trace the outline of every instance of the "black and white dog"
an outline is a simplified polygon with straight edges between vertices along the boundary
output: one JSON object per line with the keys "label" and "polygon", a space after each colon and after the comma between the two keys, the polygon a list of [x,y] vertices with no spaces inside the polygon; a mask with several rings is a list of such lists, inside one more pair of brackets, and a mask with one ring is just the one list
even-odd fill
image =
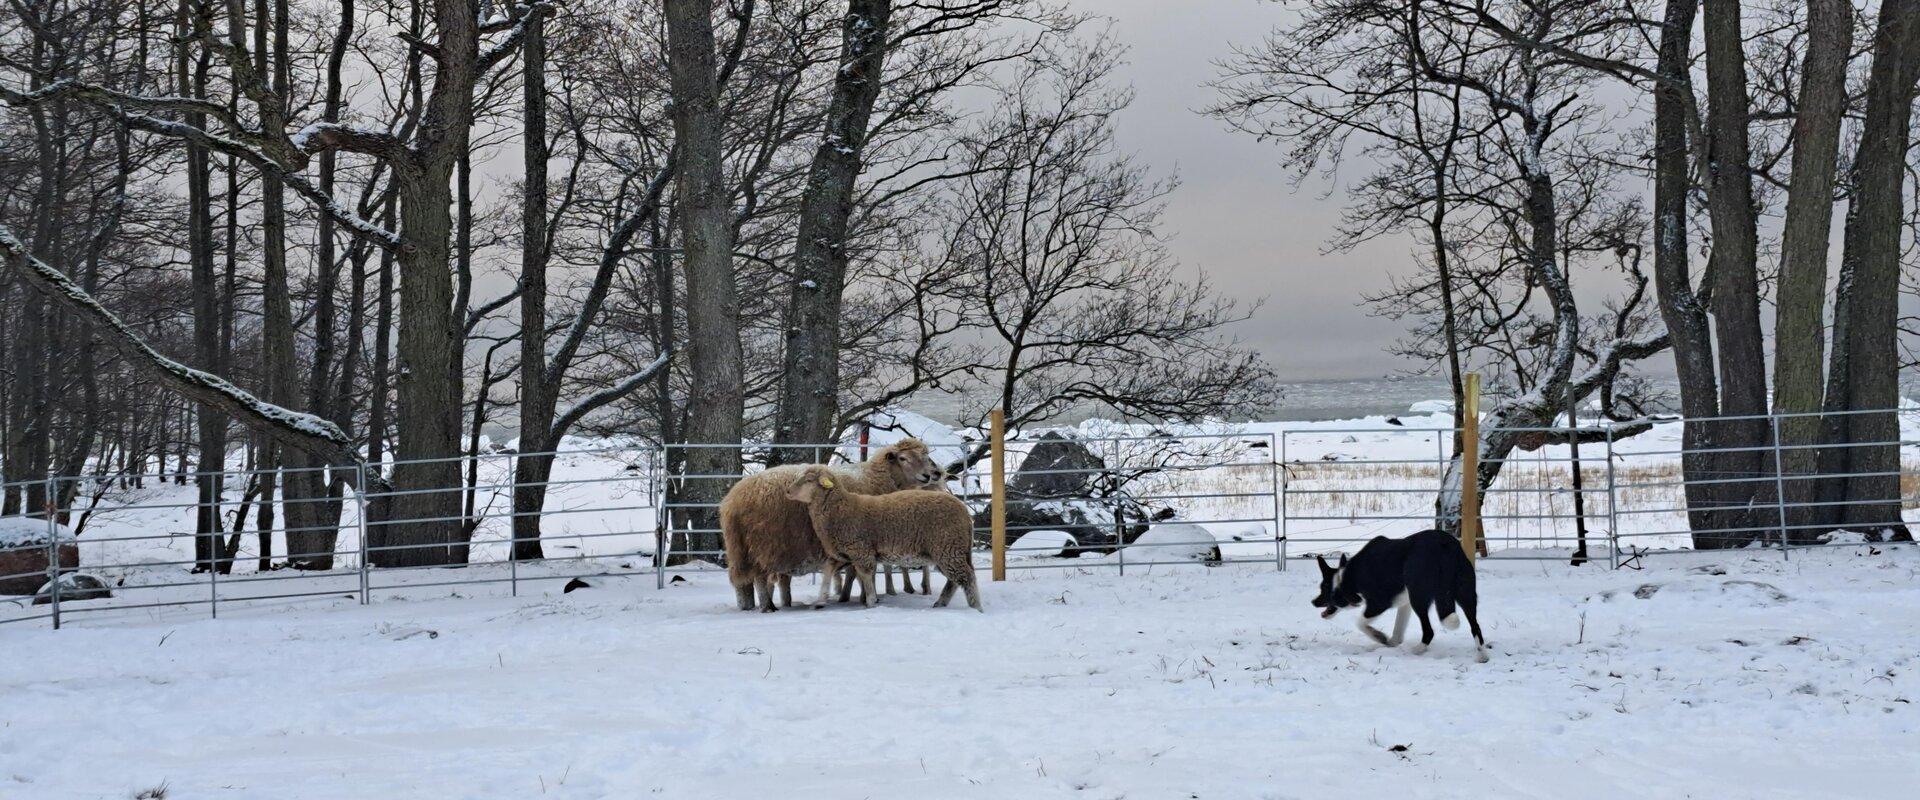
{"label": "black and white dog", "polygon": [[[1464,613],[1477,644],[1477,660],[1484,663],[1489,656],[1477,619],[1477,598],[1474,569],[1455,537],[1442,531],[1429,530],[1401,539],[1374,537],[1349,561],[1344,553],[1334,565],[1317,556],[1321,577],[1320,594],[1311,601],[1328,619],[1344,608],[1362,608],[1358,629],[1383,645],[1398,646],[1403,639],[1410,610],[1418,616],[1422,627],[1422,640],[1414,652],[1423,652],[1435,636],[1428,612],[1435,609],[1448,629],[1458,628],[1458,613]],[[1391,637],[1374,628],[1370,622],[1390,609],[1398,609]]]}

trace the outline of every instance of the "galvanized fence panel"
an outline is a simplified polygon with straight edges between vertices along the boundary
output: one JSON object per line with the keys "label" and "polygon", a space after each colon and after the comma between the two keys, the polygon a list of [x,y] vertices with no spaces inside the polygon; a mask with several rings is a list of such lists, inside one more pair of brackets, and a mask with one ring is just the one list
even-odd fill
{"label": "galvanized fence panel", "polygon": [[[1285,555],[1281,526],[1276,434],[1158,431],[1143,436],[1118,427],[1112,432],[1068,438],[1014,438],[1007,441],[1008,570],[1020,570],[1107,566],[1119,571],[1174,565],[1248,563],[1280,564]],[[981,511],[990,498],[990,477],[984,460],[970,465],[961,478],[961,496]],[[1026,463],[1038,452],[1048,464],[1059,463],[1045,448],[1086,453],[1079,466],[1035,468]],[[986,543],[990,534],[985,513],[976,514],[975,542]],[[1072,488],[1062,493],[1035,489],[1047,485]]]}
{"label": "galvanized fence panel", "polygon": [[[329,468],[168,472],[48,479],[44,495],[56,499],[51,512],[35,515],[53,530],[77,530],[69,541],[50,536],[34,542],[49,586],[0,600],[0,623],[49,619],[57,627],[63,616],[120,612],[218,614],[223,606],[333,600],[368,603],[382,596],[469,586],[516,595],[525,581],[582,578],[653,571],[656,448],[642,443],[527,455],[555,460],[540,518],[544,558],[531,562],[510,558],[513,520],[512,500],[514,452],[485,453],[456,460],[469,480],[452,489],[337,490],[326,496],[300,499],[276,490],[264,516],[258,494],[269,482],[283,490],[288,479],[318,475],[322,484],[341,485]],[[385,518],[374,512],[383,502],[455,494],[458,514],[409,515],[400,504]],[[91,575],[105,580],[111,597],[75,596],[75,589],[52,579],[55,572]],[[331,532],[332,546],[291,552],[288,541],[312,532]],[[374,566],[388,555],[428,555],[407,566]],[[55,569],[56,540],[75,551]],[[25,548],[8,548],[0,538],[0,566]],[[204,518],[218,519],[216,535],[202,534]],[[288,516],[320,512],[320,526]],[[420,541],[422,531],[444,531],[431,541]],[[290,568],[289,559],[324,568]],[[351,486],[366,486],[364,475],[356,475]],[[390,534],[384,544],[376,542],[383,527]]]}
{"label": "galvanized fence panel", "polygon": [[[518,593],[527,581],[651,573],[662,587],[675,571],[717,570],[723,559],[716,508],[724,489],[769,460],[766,444],[669,446],[614,442],[595,447],[524,456],[555,459],[540,512],[513,511],[515,452],[449,458],[462,476],[456,488],[402,488],[290,499],[280,490],[262,516],[261,487],[311,475],[338,485],[330,468],[90,475],[0,485],[27,513],[0,524],[0,584],[26,593],[0,598],[0,623],[48,621],[106,612],[217,614],[223,605],[329,601],[374,602],[383,597]],[[1252,431],[1088,425],[1050,436],[1030,433],[1007,440],[1009,570],[1141,570],[1175,565],[1257,563],[1284,569],[1288,560],[1356,549],[1375,535],[1397,536],[1433,526],[1456,446],[1454,428],[1307,424]],[[1866,442],[1824,446],[1783,443],[1778,433],[1795,415],[1590,424],[1576,433],[1577,456],[1565,428],[1488,429],[1482,435],[1518,434],[1521,446],[1493,460],[1500,474],[1482,497],[1483,540],[1492,559],[1565,559],[1584,542],[1588,559],[1616,566],[1646,557],[1738,543],[1792,549],[1855,544],[1861,536],[1828,536],[1838,515],[1896,523],[1920,506],[1920,408],[1868,412],[1895,433]],[[975,511],[977,545],[985,559],[990,478],[980,443],[935,447],[938,461],[962,465],[947,486]],[[332,547],[288,553],[289,514],[332,521]],[[514,520],[538,513],[543,559],[513,559]],[[1767,429],[1764,447],[1724,445],[1715,428],[1757,422]],[[816,462],[856,462],[866,455],[859,444],[800,444]],[[1875,449],[1871,468],[1813,469],[1814,458]],[[688,455],[714,449],[735,451],[720,472],[690,473]],[[61,576],[74,570],[106,579],[112,597],[82,595]],[[1880,480],[1872,497],[1836,496],[1826,490],[1854,476]],[[217,538],[198,533],[203,514],[220,519]],[[290,556],[328,569],[283,569]]]}

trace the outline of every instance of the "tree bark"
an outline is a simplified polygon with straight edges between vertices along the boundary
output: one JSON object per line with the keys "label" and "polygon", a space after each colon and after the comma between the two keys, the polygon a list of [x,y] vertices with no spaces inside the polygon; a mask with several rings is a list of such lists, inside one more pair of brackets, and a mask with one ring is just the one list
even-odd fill
{"label": "tree bark", "polygon": [[1848,323],[1836,332],[1834,367],[1845,374],[1842,408],[1849,413],[1837,416],[1846,432],[1844,439],[1830,440],[1843,447],[1846,453],[1844,504],[1839,515],[1844,528],[1866,532],[1870,538],[1911,539],[1901,516],[1898,404],[1897,327],[1906,154],[1911,142],[1911,113],[1920,72],[1920,3],[1915,0],[1885,0],[1881,6],[1860,142],[1851,177],[1854,188],[1847,218],[1842,268],[1845,290],[1835,315]]}
{"label": "tree bark", "polygon": [[387,509],[391,515],[372,530],[370,559],[377,566],[427,566],[452,564],[461,528],[461,480],[459,466],[463,398],[460,389],[462,327],[455,313],[455,292],[451,272],[453,172],[468,147],[473,113],[473,91],[479,71],[478,21],[468,0],[433,0],[437,68],[409,156],[394,165],[402,237],[407,245],[398,253],[400,316],[397,343],[398,370],[396,412],[397,443],[393,482],[399,492]]}
{"label": "tree bark", "polygon": [[[744,407],[742,351],[738,328],[739,305],[732,255],[731,198],[724,181],[721,113],[719,109],[711,7],[707,0],[665,0],[673,124],[679,156],[676,187],[684,252],[692,381],[686,442],[721,446],[691,448],[684,462],[686,473],[696,476],[679,480],[680,502],[699,505],[716,504],[741,467],[740,450]],[[720,550],[716,514],[699,509],[680,520],[686,534],[681,552]]]}
{"label": "tree bark", "polygon": [[[799,215],[789,302],[781,394],[775,429],[775,444],[818,444],[831,441],[838,412],[840,322],[848,259],[846,242],[871,114],[881,90],[892,0],[849,0],[843,27],[843,44],[821,140],[811,165]],[[814,448],[797,447],[775,450],[776,462],[801,463],[813,460]]]}
{"label": "tree bark", "polygon": [[1751,112],[1739,0],[1704,0],[1704,35],[1707,58],[1709,209],[1713,239],[1708,269],[1721,389],[1719,415],[1728,418],[1713,423],[1723,431],[1716,459],[1723,490],[1719,505],[1726,510],[1717,526],[1707,532],[1707,547],[1740,547],[1760,537],[1754,509],[1772,503],[1773,483],[1770,454],[1761,450],[1771,442],[1767,402],[1766,367],[1758,297],[1757,246],[1757,215],[1751,183],[1748,119]]}
{"label": "tree bark", "polygon": [[[1719,445],[1719,432],[1710,420],[1719,414],[1719,391],[1711,329],[1704,302],[1694,287],[1689,260],[1689,125],[1691,44],[1698,0],[1668,0],[1663,17],[1656,68],[1659,80],[1654,86],[1654,277],[1661,315],[1671,336],[1683,415],[1683,473],[1688,476],[1713,477],[1717,462],[1713,449]],[[1690,529],[1708,532],[1718,526],[1718,485],[1690,480],[1685,487]],[[1709,546],[1710,536],[1695,535],[1696,548]]]}
{"label": "tree bark", "polygon": [[537,13],[528,22],[525,42],[522,46],[523,76],[523,129],[522,262],[520,289],[519,455],[515,459],[511,558],[536,559],[544,557],[539,534],[545,487],[535,488],[550,477],[551,458],[526,456],[554,449],[547,437],[556,406],[558,387],[547,381],[547,254],[548,200],[544,14]]}
{"label": "tree bark", "polygon": [[1846,65],[1852,42],[1853,7],[1845,0],[1809,0],[1806,46],[1792,138],[1794,151],[1784,226],[1775,323],[1774,410],[1783,415],[1778,421],[1783,499],[1789,506],[1787,538],[1796,543],[1810,542],[1818,532],[1808,526],[1814,518],[1806,505],[1816,494],[1814,444],[1820,436],[1825,346],[1825,300],[1837,154],[1846,98]]}
{"label": "tree bark", "polygon": [[[211,171],[208,150],[189,142],[187,149],[188,218],[189,260],[192,266],[193,322],[196,365],[213,375],[223,373],[223,331],[218,282],[215,274],[211,212]],[[225,469],[227,419],[210,405],[198,406],[197,432],[199,470],[205,473],[197,477],[196,540],[196,571],[214,567],[214,549],[223,524],[218,508],[224,492],[224,476],[218,473]],[[177,82],[183,95],[205,98],[206,66],[204,57],[194,66],[187,55],[188,46],[182,41],[176,58]],[[183,36],[190,28],[194,4],[182,2],[178,24]],[[197,127],[205,124],[204,115],[188,114],[184,121]]]}

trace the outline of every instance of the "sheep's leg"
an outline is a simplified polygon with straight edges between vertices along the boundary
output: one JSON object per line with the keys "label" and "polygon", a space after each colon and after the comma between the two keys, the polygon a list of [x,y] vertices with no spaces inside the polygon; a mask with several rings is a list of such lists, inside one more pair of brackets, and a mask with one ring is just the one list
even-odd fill
{"label": "sheep's leg", "polygon": [[932,595],[931,580],[932,568],[926,564],[921,567],[921,595]]}
{"label": "sheep's leg", "polygon": [[820,588],[817,600],[814,604],[814,609],[821,609],[825,607],[831,598],[839,581],[840,566],[830,561],[820,570]]}
{"label": "sheep's leg", "polygon": [[979,590],[975,576],[970,570],[960,574],[964,581],[962,585],[966,594],[969,607],[977,611],[984,613],[979,594]]}
{"label": "sheep's leg", "polygon": [[755,576],[755,589],[759,599],[761,612],[766,613],[777,611],[774,594],[774,580],[772,576],[763,573]]}
{"label": "sheep's leg", "polygon": [[752,576],[747,574],[744,569],[729,569],[729,579],[736,592],[737,605],[741,611],[752,611],[756,609],[755,586]]}
{"label": "sheep's leg", "polygon": [[781,606],[787,608],[791,608],[793,604],[792,599],[791,582],[792,578],[791,574],[782,574],[779,578],[779,588],[781,599]]}
{"label": "sheep's leg", "polygon": [[886,595],[891,596],[897,594],[895,585],[893,580],[896,569],[893,565],[887,565],[882,568],[884,580],[884,591]]}
{"label": "sheep's leg", "polygon": [[854,582],[853,568],[850,563],[841,565],[836,568],[836,580],[839,586],[839,603],[849,603]]}
{"label": "sheep's leg", "polygon": [[904,566],[899,568],[902,580],[903,594],[912,595],[917,593],[913,580],[913,571],[911,567]]}
{"label": "sheep's leg", "polygon": [[942,608],[948,605],[955,592],[957,585],[956,581],[949,575],[940,595],[933,605],[936,608]]}
{"label": "sheep's leg", "polygon": [[865,607],[874,607],[877,603],[878,597],[874,578],[875,564],[871,558],[855,559],[854,568],[856,575],[859,580],[863,594],[862,602]]}

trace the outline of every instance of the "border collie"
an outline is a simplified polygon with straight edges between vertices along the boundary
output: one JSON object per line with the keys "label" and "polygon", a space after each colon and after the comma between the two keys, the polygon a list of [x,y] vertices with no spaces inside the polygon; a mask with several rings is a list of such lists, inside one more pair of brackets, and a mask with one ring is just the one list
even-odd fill
{"label": "border collie", "polygon": [[[1477,644],[1476,660],[1485,663],[1489,653],[1476,618],[1477,600],[1474,569],[1455,537],[1442,531],[1428,530],[1400,539],[1374,537],[1349,561],[1344,553],[1335,564],[1329,564],[1324,557],[1316,557],[1321,573],[1320,594],[1311,601],[1326,619],[1346,608],[1362,608],[1357,624],[1360,630],[1379,643],[1393,648],[1402,643],[1410,611],[1419,617],[1423,638],[1414,651],[1422,654],[1435,636],[1428,610],[1435,609],[1448,629],[1458,629],[1458,614],[1463,612]],[[1391,637],[1374,628],[1370,622],[1390,609],[1398,609]]]}

